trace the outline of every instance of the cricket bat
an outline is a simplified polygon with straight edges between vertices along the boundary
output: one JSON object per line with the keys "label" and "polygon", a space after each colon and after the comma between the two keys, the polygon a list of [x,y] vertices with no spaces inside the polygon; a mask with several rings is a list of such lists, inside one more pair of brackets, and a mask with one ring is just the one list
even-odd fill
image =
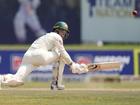
{"label": "cricket bat", "polygon": [[121,65],[121,63],[117,62],[103,62],[101,63],[95,63],[87,64],[88,70],[91,71],[96,71],[109,70],[119,70]]}

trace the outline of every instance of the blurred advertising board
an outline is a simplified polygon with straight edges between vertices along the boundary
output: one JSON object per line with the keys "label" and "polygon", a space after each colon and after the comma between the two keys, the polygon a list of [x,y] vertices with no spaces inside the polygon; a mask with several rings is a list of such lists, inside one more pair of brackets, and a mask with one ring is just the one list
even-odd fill
{"label": "blurred advertising board", "polygon": [[1,49],[0,54],[0,73],[2,74],[11,73],[15,73],[17,70],[21,62],[21,61],[24,51],[19,51],[15,50],[17,51],[11,50],[4,50],[2,51]]}
{"label": "blurred advertising board", "polygon": [[111,42],[140,42],[140,34],[139,36],[140,30],[139,31],[140,23],[140,14],[137,15],[138,16],[134,16],[130,13],[135,9],[140,13],[140,0],[82,0],[81,7],[82,11],[81,9],[82,20],[81,18],[82,23],[81,28],[82,38],[82,42],[96,42],[102,40],[100,41]]}
{"label": "blurred advertising board", "polygon": [[[90,51],[69,51],[70,54],[73,60],[79,63],[93,63],[108,62],[113,62],[117,61],[121,62],[122,66],[121,64],[121,69],[116,73],[118,73],[122,75],[132,75],[134,74],[133,69],[134,68],[133,61],[133,51],[131,50],[92,50]],[[103,71],[101,72],[100,70],[100,73],[108,73],[106,74],[112,73],[117,71],[115,70],[111,70],[113,71]]]}
{"label": "blurred advertising board", "polygon": [[[134,73],[134,69],[133,54],[133,50],[92,50],[87,51],[83,50],[77,51],[69,50],[68,52],[74,61],[78,62],[79,63],[86,63],[103,62],[109,62],[118,61],[122,63],[121,68],[118,73],[122,75],[133,75]],[[0,72],[1,74],[10,73],[15,73],[17,70],[21,62],[23,55],[25,51],[20,50],[20,51],[11,50],[7,50],[5,51],[0,51]],[[52,66],[50,65],[46,67],[41,67],[36,69],[40,72],[43,72],[50,73],[52,68]],[[65,74],[72,74],[70,70],[69,69],[68,71],[66,66],[64,73]],[[113,70],[112,70],[108,72],[107,71],[101,72],[98,73],[103,73],[107,74],[116,72]]]}

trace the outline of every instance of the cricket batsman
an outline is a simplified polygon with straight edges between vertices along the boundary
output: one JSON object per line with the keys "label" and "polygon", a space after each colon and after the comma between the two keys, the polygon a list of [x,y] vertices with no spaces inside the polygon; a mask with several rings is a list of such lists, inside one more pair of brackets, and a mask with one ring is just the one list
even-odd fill
{"label": "cricket batsman", "polygon": [[16,74],[10,74],[0,75],[0,82],[3,86],[4,85],[12,87],[16,87],[24,84],[24,79],[37,67],[50,64],[54,64],[53,73],[53,80],[51,84],[51,89],[58,88],[56,89],[60,90],[64,89],[64,85],[62,85],[63,73],[63,72],[65,64],[69,66],[72,73],[76,73],[81,74],[79,73],[84,73],[88,72],[87,66],[84,64],[79,64],[73,61],[65,49],[63,45],[63,40],[67,38],[69,35],[69,29],[67,23],[66,23],[62,21],[58,21],[53,27],[52,32],[46,34],[35,40],[29,48],[25,53],[22,60],[21,64]]}

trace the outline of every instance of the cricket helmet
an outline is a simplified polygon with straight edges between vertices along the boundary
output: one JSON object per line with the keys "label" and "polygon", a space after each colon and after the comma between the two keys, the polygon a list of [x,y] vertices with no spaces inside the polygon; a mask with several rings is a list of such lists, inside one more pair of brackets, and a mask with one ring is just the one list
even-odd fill
{"label": "cricket helmet", "polygon": [[63,22],[64,21],[60,21],[56,23],[53,27],[53,31],[54,31],[58,32],[55,30],[64,30],[68,33],[66,33],[64,39],[67,39],[69,35],[69,29],[67,23]]}
{"label": "cricket helmet", "polygon": [[69,34],[69,29],[67,23],[63,22],[64,21],[60,21],[58,22],[53,26],[53,30],[57,29],[61,29],[67,31]]}

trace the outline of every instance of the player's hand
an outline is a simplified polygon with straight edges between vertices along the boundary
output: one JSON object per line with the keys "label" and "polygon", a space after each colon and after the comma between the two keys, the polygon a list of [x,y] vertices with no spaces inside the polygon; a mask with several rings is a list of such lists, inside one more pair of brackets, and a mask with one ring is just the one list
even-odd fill
{"label": "player's hand", "polygon": [[85,73],[89,71],[88,68],[89,67],[85,64],[80,64],[80,66],[81,70]]}
{"label": "player's hand", "polygon": [[78,73],[79,74],[88,72],[88,69],[86,64],[80,64],[73,62],[71,66],[72,73]]}

